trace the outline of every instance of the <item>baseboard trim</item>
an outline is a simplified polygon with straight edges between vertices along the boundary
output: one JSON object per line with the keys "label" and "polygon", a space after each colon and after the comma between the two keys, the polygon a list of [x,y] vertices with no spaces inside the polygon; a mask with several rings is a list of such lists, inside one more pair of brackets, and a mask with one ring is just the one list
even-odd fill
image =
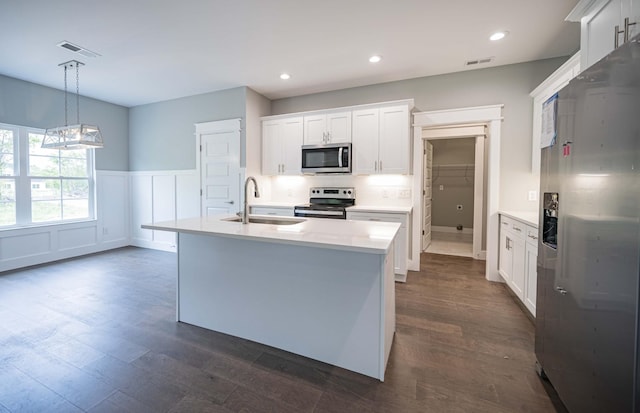
{"label": "baseboard trim", "polygon": [[471,228],[464,228],[460,231],[455,228],[457,227],[437,226],[432,226],[431,228],[432,232],[439,232],[452,233],[473,234],[473,229]]}

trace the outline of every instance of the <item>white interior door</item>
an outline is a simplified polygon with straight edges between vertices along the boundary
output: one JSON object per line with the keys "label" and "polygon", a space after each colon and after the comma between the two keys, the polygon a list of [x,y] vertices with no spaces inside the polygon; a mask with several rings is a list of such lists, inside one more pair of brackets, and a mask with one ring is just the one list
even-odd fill
{"label": "white interior door", "polygon": [[424,158],[423,162],[424,168],[423,191],[423,226],[422,249],[423,251],[427,249],[431,242],[431,222],[432,214],[431,216],[432,204],[432,175],[433,153],[433,145],[428,141],[424,139],[424,149],[423,153]]}
{"label": "white interior door", "polygon": [[227,213],[235,213],[240,209],[240,119],[227,120],[229,121],[210,122],[203,124],[198,124],[196,133],[199,139],[199,159],[201,182],[201,215],[206,216]]}

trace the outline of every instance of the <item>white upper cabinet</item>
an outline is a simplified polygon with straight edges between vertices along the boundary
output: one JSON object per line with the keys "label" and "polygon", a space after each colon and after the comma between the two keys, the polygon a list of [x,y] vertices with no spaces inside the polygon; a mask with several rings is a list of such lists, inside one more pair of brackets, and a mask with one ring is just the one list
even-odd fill
{"label": "white upper cabinet", "polygon": [[567,20],[581,23],[581,68],[584,70],[601,59],[618,46],[622,44],[640,32],[640,0],[581,0],[568,16]]}
{"label": "white upper cabinet", "polygon": [[413,106],[413,99],[378,103],[301,113],[262,117],[262,174],[267,175],[301,175],[301,146],[346,143],[352,142],[352,173],[361,175],[378,174],[410,174],[410,111]]}
{"label": "white upper cabinet", "polygon": [[351,121],[351,111],[346,112],[340,112],[324,114],[320,114],[304,116],[304,145],[316,145],[334,143],[340,143],[351,142],[352,138]]}
{"label": "white upper cabinet", "polygon": [[302,117],[293,117],[262,121],[262,175],[297,175],[301,174],[301,151],[303,132],[303,121]]}
{"label": "white upper cabinet", "polygon": [[357,110],[353,112],[353,156],[354,162],[353,173],[362,175],[373,174],[409,174],[410,160],[409,111],[408,105],[386,107]]}
{"label": "white upper cabinet", "polygon": [[354,164],[352,169],[354,174],[374,174],[378,173],[378,157],[379,151],[378,147],[379,137],[379,109],[376,108],[359,110],[353,112],[353,146],[352,159]]}

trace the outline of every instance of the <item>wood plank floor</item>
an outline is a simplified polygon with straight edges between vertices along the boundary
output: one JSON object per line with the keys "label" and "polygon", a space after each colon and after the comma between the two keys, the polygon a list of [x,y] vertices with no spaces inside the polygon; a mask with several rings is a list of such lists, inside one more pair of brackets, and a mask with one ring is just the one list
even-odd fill
{"label": "wood plank floor", "polygon": [[423,256],[421,272],[410,273],[407,284],[397,284],[397,331],[384,383],[331,366],[259,344],[175,322],[176,254],[135,248],[126,248],[0,275],[0,412],[423,412],[547,412],[564,411],[551,388],[534,374],[534,327],[502,286],[484,280],[484,263],[467,258],[428,254]]}

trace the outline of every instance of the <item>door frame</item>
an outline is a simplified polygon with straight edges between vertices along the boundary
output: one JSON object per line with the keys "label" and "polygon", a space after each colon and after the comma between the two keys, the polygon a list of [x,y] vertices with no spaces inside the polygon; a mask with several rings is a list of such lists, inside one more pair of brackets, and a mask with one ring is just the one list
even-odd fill
{"label": "door frame", "polygon": [[202,204],[203,184],[202,180],[201,159],[202,135],[214,133],[234,132],[238,131],[238,164],[240,172],[237,183],[239,196],[238,205],[242,205],[243,199],[241,182],[243,182],[245,172],[245,168],[240,168],[241,142],[241,118],[234,118],[224,120],[205,122],[195,124],[196,148],[195,146],[196,156],[196,170],[200,193],[198,197],[199,203],[200,216],[203,216]]}
{"label": "door frame", "polygon": [[502,114],[503,104],[495,105],[452,109],[414,113],[413,150],[413,213],[414,221],[412,235],[413,268],[420,265],[421,232],[423,227],[422,194],[423,166],[422,151],[416,149],[422,147],[422,129],[431,127],[461,124],[482,123],[487,124],[487,136],[485,144],[488,151],[486,219],[487,234],[486,245],[486,267],[485,276],[487,280],[501,282],[501,278],[498,272],[498,235],[499,225],[498,218],[500,175],[500,147]]}
{"label": "door frame", "polygon": [[[486,258],[486,250],[482,250],[482,246],[484,227],[483,219],[484,205],[484,181],[485,145],[487,124],[474,124],[472,125],[465,124],[461,125],[449,125],[445,127],[429,128],[423,127],[422,132],[423,147],[426,151],[426,143],[434,140],[465,139],[474,138],[474,185],[473,238],[473,244],[472,253],[474,258],[482,260]],[[422,252],[426,247],[422,244]],[[433,186],[432,191],[431,198],[433,198]],[[425,223],[422,223],[424,229]]]}

